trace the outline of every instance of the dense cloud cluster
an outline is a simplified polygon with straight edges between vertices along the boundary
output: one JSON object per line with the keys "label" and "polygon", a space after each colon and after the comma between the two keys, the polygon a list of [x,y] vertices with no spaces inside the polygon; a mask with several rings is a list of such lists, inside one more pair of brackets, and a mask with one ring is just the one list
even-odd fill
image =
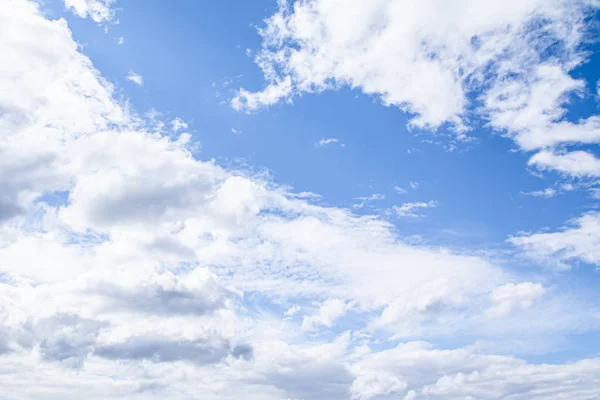
{"label": "dense cloud cluster", "polygon": [[[480,256],[404,242],[389,223],[377,216],[357,216],[347,209],[321,206],[249,172],[230,170],[194,157],[186,123],[178,119],[158,129],[114,98],[113,89],[78,48],[65,21],[46,19],[32,0],[6,0],[0,10],[0,172],[0,397],[38,399],[89,398],[166,399],[365,399],[548,398],[549,394],[576,399],[591,399],[600,389],[600,360],[590,359],[568,364],[534,365],[511,356],[511,342],[536,342],[541,336],[563,338],[575,324],[582,333],[600,328],[596,309],[575,293],[562,292]],[[349,7],[341,14],[331,12],[332,3],[303,2],[278,12],[263,33],[270,46],[289,39],[290,29],[312,48],[301,65],[310,65],[311,57],[319,57],[321,41],[342,51],[362,48],[375,39],[400,34],[388,29],[413,29],[393,20],[382,26],[367,23],[396,2],[377,1],[367,10]],[[443,97],[422,86],[424,98],[419,98],[409,76],[398,78],[398,92],[382,93],[379,80],[396,72],[371,70],[382,48],[364,56],[361,84],[354,75],[343,78],[417,114],[414,125],[436,126],[447,120],[461,127],[464,104],[462,61],[445,67],[437,53],[458,60],[463,47],[441,46],[432,32],[428,59],[419,46],[409,58],[390,48],[404,66],[416,54],[421,67],[456,100],[450,104],[436,102]],[[270,89],[247,100],[264,104],[274,91],[320,90],[338,78],[314,64],[318,80],[300,80],[300,63]],[[114,18],[111,1],[64,1],[77,15],[106,23]],[[316,30],[308,20],[337,24],[335,18],[351,18],[356,12],[367,18],[352,31],[312,41]],[[513,237],[517,244],[552,255],[561,249],[535,237]],[[494,55],[503,48],[502,41],[515,38],[516,31],[482,40],[479,46]],[[528,13],[538,3],[520,2],[511,15],[500,15],[505,23]],[[593,246],[575,240],[567,259],[581,256]],[[485,60],[476,51],[469,62],[472,80]],[[494,7],[477,7],[488,18],[500,16]],[[271,53],[267,49],[260,60],[268,73]],[[436,204],[426,203],[397,210],[406,213]],[[450,342],[458,333],[477,344]],[[578,224],[583,228],[594,222],[592,213]],[[436,347],[438,341],[452,344],[448,350]],[[326,65],[344,73],[348,66]],[[488,31],[477,24],[472,32]],[[553,69],[544,73],[565,77]]]}

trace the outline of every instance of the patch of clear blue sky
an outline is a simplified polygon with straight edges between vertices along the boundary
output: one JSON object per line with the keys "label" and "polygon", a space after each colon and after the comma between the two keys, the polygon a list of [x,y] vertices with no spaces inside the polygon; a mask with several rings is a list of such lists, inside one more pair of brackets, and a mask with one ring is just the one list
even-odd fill
{"label": "patch of clear blue sky", "polygon": [[[515,148],[512,142],[483,128],[484,121],[474,121],[477,128],[469,134],[477,139],[453,152],[446,152],[443,146],[423,143],[425,139],[449,143],[450,136],[405,129],[409,117],[396,108],[382,106],[378,100],[349,89],[296,98],[293,105],[280,104],[251,116],[235,111],[226,103],[237,87],[258,90],[264,85],[262,74],[245,49],[259,50],[261,42],[255,28],[276,9],[276,0],[245,1],[233,0],[215,2],[184,0],[175,3],[137,0],[119,1],[118,25],[109,25],[107,34],[89,19],[80,19],[69,14],[59,0],[49,0],[44,6],[51,17],[64,16],[78,41],[99,70],[128,98],[139,114],[154,109],[162,113],[165,120],[179,116],[190,124],[190,133],[203,144],[199,157],[203,159],[215,158],[221,164],[234,164],[240,159],[257,169],[268,168],[276,182],[293,186],[296,191],[310,191],[322,195],[323,204],[350,207],[356,197],[382,192],[387,198],[370,203],[379,210],[406,202],[436,200],[440,206],[424,211],[426,218],[394,220],[401,235],[420,234],[432,244],[444,244],[475,249],[504,247],[506,236],[517,232],[537,230],[543,226],[556,227],[588,210],[592,202],[585,191],[572,192],[550,199],[525,196],[521,193],[550,187],[560,177],[549,173],[544,180],[534,176],[525,169],[529,154],[509,151]],[[587,97],[574,101],[568,117],[574,119],[597,113],[598,100],[590,94],[600,76],[600,60],[597,51],[589,63],[576,70],[573,76],[586,78],[590,86]],[[343,148],[336,144],[316,149],[315,142],[328,137],[340,138]],[[124,78],[131,70],[143,76],[145,84],[140,88]],[[591,278],[592,268],[581,268],[578,277]],[[393,186],[403,187],[408,193],[398,196]],[[420,182],[419,188],[412,190],[408,181]],[[126,41],[120,47],[116,42],[121,35]],[[373,208],[366,207],[356,212],[373,212]],[[242,133],[232,134],[232,127]]]}

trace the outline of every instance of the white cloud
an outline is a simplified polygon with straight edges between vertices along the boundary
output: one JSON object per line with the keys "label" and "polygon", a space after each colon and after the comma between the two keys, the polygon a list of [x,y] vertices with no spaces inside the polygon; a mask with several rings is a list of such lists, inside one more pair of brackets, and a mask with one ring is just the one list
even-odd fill
{"label": "white cloud", "polygon": [[491,305],[486,314],[491,318],[501,317],[507,315],[517,308],[528,308],[532,306],[535,299],[543,295],[547,291],[541,283],[524,282],[516,284],[510,283],[495,289],[490,295]]}
{"label": "white cloud", "polygon": [[356,209],[359,209],[375,201],[377,201],[385,199],[385,195],[384,195],[380,193],[374,193],[368,196],[354,197],[356,198],[353,199],[361,201],[359,203],[353,204],[352,208]]}
{"label": "white cloud", "polygon": [[424,209],[437,207],[437,201],[430,201],[428,202],[411,202],[405,203],[399,206],[392,207],[393,213],[400,217],[422,217],[422,215],[417,213],[419,209]]}
{"label": "white cloud", "polygon": [[144,82],[143,81],[143,77],[140,75],[132,71],[130,71],[126,77],[126,79],[134,83],[139,86],[142,86]]}
{"label": "white cloud", "polygon": [[171,121],[172,130],[175,132],[179,132],[180,130],[184,130],[188,129],[188,124],[180,118],[178,117]]}
{"label": "white cloud", "polygon": [[318,147],[323,147],[328,145],[330,144],[337,143],[341,140],[338,138],[322,138],[319,142],[315,143],[315,146]]}
{"label": "white cloud", "polygon": [[374,201],[381,200],[385,199],[385,195],[384,195],[380,193],[374,193],[368,196],[357,197],[355,198],[356,200],[369,201]]}
{"label": "white cloud", "polygon": [[544,197],[548,198],[556,196],[558,193],[556,189],[552,188],[546,188],[546,189],[528,192],[523,193],[523,194],[536,197]]}
{"label": "white cloud", "polygon": [[557,171],[569,175],[577,177],[600,177],[600,160],[591,153],[583,151],[576,151],[564,153],[556,153],[548,151],[540,151],[528,160],[528,164],[543,170],[548,169]]}
{"label": "white cloud", "polygon": [[117,40],[117,45],[122,45],[126,42],[125,41],[124,37],[119,37]]}
{"label": "white cloud", "polygon": [[286,78],[270,83],[267,88],[260,92],[255,92],[255,93],[242,89],[238,92],[236,96],[232,99],[231,103],[234,109],[249,112],[272,105],[289,96],[292,90],[291,78],[287,77]]}
{"label": "white cloud", "polygon": [[[531,151],[572,144],[600,142],[600,118],[594,115],[575,122],[567,121],[565,106],[573,95],[582,95],[586,83],[568,74],[587,59],[583,45],[591,34],[587,20],[599,6],[598,1],[532,0],[493,3],[476,0],[452,0],[441,5],[432,2],[391,0],[337,2],[330,0],[280,1],[278,9],[259,31],[263,47],[254,60],[263,71],[267,85],[265,90],[252,93],[242,89],[231,103],[237,108],[244,101],[247,109],[255,109],[307,93],[351,87],[376,96],[385,104],[398,107],[412,115],[409,126],[434,129],[449,123],[461,140],[466,138],[464,131],[470,128],[466,115],[473,111],[493,129],[507,133],[523,150]],[[476,110],[469,97],[483,101],[484,106]]]}
{"label": "white cloud", "polygon": [[584,262],[600,266],[600,214],[595,212],[591,212],[580,217],[573,221],[573,227],[565,228],[561,231],[544,233],[524,234],[510,238],[509,241],[513,244],[520,247],[529,255],[537,259],[544,260],[554,263],[558,263],[559,266],[567,266],[569,262],[579,259]]}
{"label": "white cloud", "polygon": [[243,132],[242,131],[235,128],[231,128],[231,132],[235,134],[239,134]]}
{"label": "white cloud", "polygon": [[[597,393],[597,381],[594,377],[600,367],[600,363],[595,359],[560,365],[540,365],[530,364],[512,357],[478,354],[465,349],[453,350],[444,350],[433,348],[430,344],[422,342],[400,343],[396,348],[367,355],[364,359],[352,366],[353,373],[371,376],[393,376],[407,383],[404,391],[401,384],[380,386],[396,389],[387,396],[372,397],[386,399],[477,399],[488,400],[509,397],[519,400],[546,399],[550,396],[561,396],[572,399],[584,400]],[[358,398],[366,399],[371,398],[372,389],[367,385],[365,391],[356,393]],[[436,376],[431,375],[432,368],[441,373]]]}
{"label": "white cloud", "polygon": [[291,316],[295,315],[300,311],[300,307],[297,305],[295,305],[289,308],[284,312],[284,316]]}
{"label": "white cloud", "polygon": [[[11,1],[0,9],[0,30],[11,32],[0,43],[0,54],[12,62],[0,63],[0,295],[0,397],[45,399],[68,398],[108,398],[151,399],[193,396],[201,391],[206,398],[280,399],[284,398],[339,399],[413,395],[422,397],[535,398],[540,393],[560,393],[571,399],[589,398],[597,392],[598,359],[548,366],[535,366],[515,358],[472,354],[468,349],[440,350],[421,342],[409,342],[385,351],[391,344],[364,325],[381,313],[385,329],[405,335],[423,333],[433,339],[448,339],[461,329],[474,333],[482,332],[486,301],[495,288],[516,280],[513,274],[481,257],[404,242],[389,223],[375,216],[358,216],[343,208],[312,205],[312,194],[290,194],[288,189],[246,172],[235,172],[193,157],[188,134],[172,135],[173,124],[158,123],[156,113],[148,117],[133,115],[113,98],[113,88],[80,52],[64,20],[47,21],[31,1]],[[502,327],[485,332],[488,339],[502,339],[511,332],[524,336],[559,331],[595,329],[584,306],[557,308],[543,296],[526,310],[530,324],[502,324],[513,315],[494,319]],[[282,318],[281,304],[304,304],[319,303],[304,332],[298,318]],[[358,326],[330,340],[349,308],[360,317],[351,321]]]}
{"label": "white cloud", "polygon": [[82,18],[90,17],[93,21],[98,23],[105,22],[110,22],[114,20],[115,14],[112,6],[115,2],[115,0],[64,0],[65,6],[75,14]]}
{"label": "white cloud", "polygon": [[550,198],[577,189],[577,186],[570,183],[564,183],[554,187],[549,187],[542,190],[539,190],[527,192],[523,192],[522,194],[530,196]]}
{"label": "white cloud", "polygon": [[409,184],[412,189],[417,189],[419,186],[419,182],[414,181],[410,181]]}
{"label": "white cloud", "polygon": [[406,194],[407,192],[407,190],[403,188],[398,186],[394,186],[394,190],[399,194],[401,195],[402,194]]}
{"label": "white cloud", "polygon": [[302,329],[307,330],[312,330],[316,329],[320,326],[331,328],[336,320],[346,314],[346,312],[352,308],[354,304],[351,302],[347,302],[341,299],[328,299],[320,305],[318,310],[315,314],[303,317]]}
{"label": "white cloud", "polygon": [[368,373],[359,375],[354,379],[350,388],[352,399],[366,400],[377,396],[388,395],[400,392],[401,394],[406,389],[407,383],[391,373],[381,372],[376,373]]}

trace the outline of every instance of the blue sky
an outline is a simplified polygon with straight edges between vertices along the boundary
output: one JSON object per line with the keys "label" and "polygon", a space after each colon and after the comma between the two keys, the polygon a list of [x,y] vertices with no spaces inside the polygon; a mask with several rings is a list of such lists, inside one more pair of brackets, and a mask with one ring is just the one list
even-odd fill
{"label": "blue sky", "polygon": [[[0,398],[65,398],[92,391],[97,398],[134,398],[389,399],[517,398],[593,398],[598,392],[600,308],[596,293],[600,280],[599,152],[600,52],[597,43],[597,1],[509,1],[502,5],[481,0],[457,0],[447,3],[390,0],[337,2],[332,0],[283,1],[163,2],[96,0],[6,0],[0,39],[8,64],[0,73],[2,91],[14,94],[0,97],[0,126],[7,139],[0,149],[0,189],[0,294],[0,355],[13,382],[26,382],[28,370],[37,366],[39,387],[25,393],[5,380]],[[576,389],[568,382],[576,376],[583,383]]]}
{"label": "blue sky", "polygon": [[[243,162],[256,169],[268,169],[278,182],[290,185],[298,192],[309,191],[320,194],[326,204],[349,206],[358,198],[381,192],[387,198],[376,205],[383,208],[403,202],[436,200],[443,204],[436,210],[431,210],[433,221],[418,221],[428,229],[459,229],[465,225],[491,242],[499,242],[510,233],[560,225],[567,219],[589,209],[590,201],[585,192],[569,194],[550,200],[527,197],[521,193],[546,189],[558,178],[555,174],[540,178],[528,173],[526,166],[528,155],[510,150],[515,148],[514,143],[484,128],[485,121],[474,120],[475,129],[468,134],[474,139],[451,152],[446,149],[453,141],[444,127],[438,131],[407,129],[408,116],[394,107],[382,107],[375,97],[348,89],[316,95],[305,95],[291,106],[285,104],[277,105],[267,111],[249,115],[232,110],[227,101],[240,86],[258,90],[264,86],[262,73],[245,51],[260,49],[260,37],[255,30],[277,6],[273,1],[251,4],[199,4],[195,2],[183,2],[177,10],[164,3],[137,7],[135,2],[126,4],[127,8],[143,10],[142,14],[117,11],[119,22],[104,34],[92,21],[80,19],[66,12],[59,2],[54,11],[67,19],[78,41],[85,44],[84,51],[105,76],[118,86],[140,113],[153,109],[166,116],[178,116],[189,123],[194,136],[202,145],[200,156],[205,159],[214,158],[223,163]],[[598,107],[593,92],[569,107],[574,118],[593,115]],[[572,75],[585,77],[591,87],[600,78],[594,58]],[[144,86],[138,89],[124,78],[131,69],[144,77]],[[321,138],[339,138],[344,148],[334,144],[315,150],[315,145]],[[397,228],[417,231],[423,227],[408,227],[403,220]],[[127,38],[124,46],[114,46],[118,37]],[[408,190],[406,194],[398,196],[395,185]],[[410,181],[420,183],[417,191],[410,190]]]}

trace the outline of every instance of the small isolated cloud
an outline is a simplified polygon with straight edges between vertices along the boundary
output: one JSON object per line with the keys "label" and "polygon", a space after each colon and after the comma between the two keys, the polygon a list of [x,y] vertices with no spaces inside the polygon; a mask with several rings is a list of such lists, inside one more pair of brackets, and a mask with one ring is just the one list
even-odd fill
{"label": "small isolated cloud", "polygon": [[122,36],[118,38],[117,41],[117,45],[123,45],[125,42],[124,36],[123,38]]}
{"label": "small isolated cloud", "polygon": [[395,206],[391,209],[397,216],[402,217],[411,217],[415,218],[419,217],[423,217],[423,215],[416,212],[421,209],[424,209],[437,207],[438,203],[435,201],[430,201],[428,202],[411,202],[405,203],[399,206]]}
{"label": "small isolated cloud", "polygon": [[172,129],[174,132],[178,132],[178,131],[187,129],[188,128],[188,124],[180,118],[178,117],[171,121]]}
{"label": "small isolated cloud", "polygon": [[385,199],[385,195],[384,195],[380,193],[374,193],[368,196],[356,197],[353,199],[361,201],[358,203],[351,206],[355,209],[359,209],[371,202]]}
{"label": "small isolated cloud", "polygon": [[134,83],[139,86],[142,86],[143,84],[143,77],[140,75],[132,71],[130,71],[128,75],[127,74],[126,79]]}
{"label": "small isolated cloud", "polygon": [[570,183],[566,183],[555,187],[549,187],[542,190],[539,190],[527,192],[522,192],[523,195],[531,196],[536,197],[542,197],[549,198],[554,197],[561,194],[575,190],[577,187]]}
{"label": "small isolated cloud", "polygon": [[394,189],[398,194],[406,194],[407,192],[407,190],[399,186],[395,186]]}
{"label": "small isolated cloud", "polygon": [[241,134],[242,132],[243,131],[232,127],[231,130],[232,133],[237,134]]}
{"label": "small isolated cloud", "polygon": [[385,199],[385,195],[384,195],[380,193],[374,193],[368,196],[358,197],[354,198],[357,200],[366,201],[370,201],[381,200]]}
{"label": "small isolated cloud", "polygon": [[556,196],[558,193],[556,189],[552,188],[546,188],[546,189],[534,191],[527,192],[523,192],[524,196],[525,195],[537,197],[544,197],[548,198]]}
{"label": "small isolated cloud", "polygon": [[506,316],[516,309],[523,309],[531,307],[535,299],[540,297],[547,291],[541,283],[524,282],[517,284],[509,283],[494,290],[490,295],[491,305],[487,312],[487,316],[491,318],[496,318]]}
{"label": "small isolated cloud", "polygon": [[410,181],[409,184],[412,189],[417,189],[419,186],[420,185],[419,182],[414,181]]}
{"label": "small isolated cloud", "polygon": [[341,140],[338,138],[322,138],[319,142],[315,143],[316,148],[320,148],[331,144],[337,143]]}

